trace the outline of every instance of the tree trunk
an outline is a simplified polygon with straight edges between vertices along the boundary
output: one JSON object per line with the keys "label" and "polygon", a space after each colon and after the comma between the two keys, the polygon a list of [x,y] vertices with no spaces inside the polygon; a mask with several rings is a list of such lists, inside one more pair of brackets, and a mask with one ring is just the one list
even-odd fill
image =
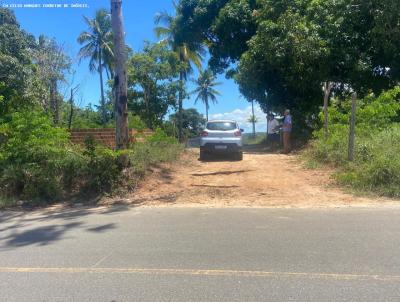
{"label": "tree trunk", "polygon": [[57,96],[57,81],[56,79],[52,79],[51,81],[50,88],[50,95],[51,109],[52,111],[54,124],[57,125],[59,124],[60,116],[59,108],[59,104]]}
{"label": "tree trunk", "polygon": [[182,142],[183,140],[182,118],[183,96],[183,73],[181,70],[180,75],[180,86],[178,98],[178,138],[179,142]]}
{"label": "tree trunk", "polygon": [[68,129],[71,129],[72,122],[73,116],[73,89],[71,89],[70,102],[70,112],[68,125]]}
{"label": "tree trunk", "polygon": [[150,112],[149,105],[150,99],[149,101],[149,96],[148,91],[149,93],[150,89],[147,85],[144,85],[144,88],[143,95],[145,103],[146,119],[146,126],[151,129],[151,123]]}
{"label": "tree trunk", "polygon": [[254,139],[256,137],[255,126],[255,122],[254,107],[254,100],[251,101],[252,107],[252,121],[253,135]]}
{"label": "tree trunk", "polygon": [[107,79],[108,80],[112,79],[111,78],[110,72],[109,71],[107,67],[105,68]]}
{"label": "tree trunk", "polygon": [[116,72],[114,82],[116,98],[115,102],[116,128],[116,147],[118,150],[123,149],[127,149],[129,145],[128,110],[127,105],[127,84],[126,61],[125,44],[123,24],[122,13],[122,0],[111,0],[111,6],[112,26],[114,47],[115,65]]}
{"label": "tree trunk", "polygon": [[356,110],[356,104],[357,94],[355,91],[352,96],[352,103],[350,119],[349,136],[348,156],[348,160],[351,161],[353,161],[354,157],[354,150],[355,134],[355,130]]}
{"label": "tree trunk", "polygon": [[102,60],[102,51],[100,46],[98,50],[99,58],[99,69],[100,81],[101,99],[100,110],[101,108],[101,114],[102,124],[104,125],[106,122],[107,117],[106,116],[105,100],[104,93],[103,73]]}
{"label": "tree trunk", "polygon": [[206,94],[205,98],[206,112],[206,121],[210,120],[209,119],[208,113],[209,107],[208,101],[208,97]]}
{"label": "tree trunk", "polygon": [[329,98],[331,90],[332,85],[331,82],[325,82],[324,85],[324,103],[323,107],[324,119],[324,125],[325,139],[329,138],[328,137],[328,106]]}

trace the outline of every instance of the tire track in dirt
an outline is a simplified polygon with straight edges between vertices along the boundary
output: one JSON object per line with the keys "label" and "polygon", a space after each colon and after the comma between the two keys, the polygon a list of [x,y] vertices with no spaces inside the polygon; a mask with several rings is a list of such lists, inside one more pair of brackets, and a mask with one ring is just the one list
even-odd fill
{"label": "tire track in dirt", "polygon": [[148,205],[204,206],[217,207],[231,206],[288,207],[334,207],[387,205],[394,206],[399,203],[391,199],[359,197],[349,194],[334,186],[330,177],[331,172],[327,170],[310,170],[303,168],[296,155],[289,155],[258,153],[245,153],[243,161],[217,160],[200,163],[197,150],[187,150],[178,163],[166,165],[161,168],[154,168],[152,175],[142,182],[130,199],[134,203]]}

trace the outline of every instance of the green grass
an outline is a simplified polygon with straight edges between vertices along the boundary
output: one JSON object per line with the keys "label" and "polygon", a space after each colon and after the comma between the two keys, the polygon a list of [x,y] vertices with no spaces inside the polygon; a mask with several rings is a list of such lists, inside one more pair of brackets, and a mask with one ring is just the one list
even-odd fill
{"label": "green grass", "polygon": [[[308,161],[308,165],[325,164],[336,168],[335,178],[339,184],[357,191],[392,197],[400,197],[400,98],[400,86],[376,96],[370,95],[359,101],[356,118],[356,133],[354,158],[352,162],[348,161],[348,141],[349,125],[348,127],[350,102],[348,101],[334,103],[329,108],[329,131],[327,139],[322,128],[314,132],[315,139],[304,154]],[[320,117],[322,122],[322,113]]]}
{"label": "green grass", "polygon": [[[50,118],[41,112],[22,112],[13,114],[7,123],[0,124],[0,135],[5,140],[0,146],[0,208],[14,206],[19,199],[32,206],[44,206],[62,200],[84,199],[93,200],[104,195],[121,194],[133,188],[132,183],[143,177],[152,165],[175,160],[183,148],[175,139],[167,136],[162,130],[158,129],[142,143],[135,143],[130,150],[114,151],[96,144],[93,138],[85,140],[85,147],[74,145],[68,140],[68,132],[62,128],[54,127]],[[125,165],[126,158],[130,158],[129,165]]]}
{"label": "green grass", "polygon": [[130,160],[134,173],[141,176],[144,176],[151,166],[157,164],[165,162],[171,162],[176,160],[179,156],[183,149],[183,146],[180,144],[173,144],[160,142],[158,143],[146,142],[144,143],[138,143],[133,146],[132,150],[129,154]]}
{"label": "green grass", "polygon": [[243,144],[248,145],[254,145],[263,143],[266,139],[266,133],[258,132],[257,132],[255,137],[254,138],[252,133],[246,133],[242,134],[242,136]]}
{"label": "green grass", "polygon": [[356,138],[354,161],[350,163],[347,159],[347,137],[346,133],[334,133],[328,140],[323,139],[315,140],[305,154],[307,165],[311,167],[321,164],[327,164],[338,169],[335,178],[339,184],[350,187],[358,191],[371,192],[379,195],[400,198],[400,124],[396,123],[384,130],[373,133],[371,129],[370,135],[360,136]]}

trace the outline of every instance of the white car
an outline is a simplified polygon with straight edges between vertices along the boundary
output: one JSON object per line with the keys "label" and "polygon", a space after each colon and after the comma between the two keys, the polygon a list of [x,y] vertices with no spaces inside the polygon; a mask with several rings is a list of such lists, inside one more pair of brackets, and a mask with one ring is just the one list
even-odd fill
{"label": "white car", "polygon": [[202,131],[200,139],[200,160],[203,160],[207,158],[207,155],[214,154],[233,154],[237,160],[243,160],[242,141],[242,135],[243,129],[240,129],[237,122],[232,120],[212,120],[207,122],[204,130]]}

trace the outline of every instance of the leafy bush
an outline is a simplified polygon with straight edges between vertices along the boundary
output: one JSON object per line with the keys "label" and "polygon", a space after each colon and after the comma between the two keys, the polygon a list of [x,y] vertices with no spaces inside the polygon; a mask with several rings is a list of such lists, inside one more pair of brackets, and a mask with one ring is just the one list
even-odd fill
{"label": "leafy bush", "polygon": [[400,124],[394,124],[389,128],[384,130],[372,137],[359,142],[357,148],[357,158],[354,164],[346,166],[344,171],[340,172],[337,176],[339,181],[344,184],[349,184],[361,190],[365,190],[374,191],[380,194],[399,197],[400,193]]}
{"label": "leafy bush", "polygon": [[177,144],[178,142],[175,138],[167,135],[161,128],[157,128],[153,134],[150,136],[146,138],[147,142],[154,144]]}
{"label": "leafy bush", "polygon": [[118,165],[118,153],[108,149],[96,145],[92,137],[88,137],[85,142],[86,149],[83,153],[87,158],[86,164],[84,166],[83,175],[85,176],[86,182],[83,187],[84,192],[88,193],[99,192],[112,192],[118,184],[118,182],[121,176],[122,167]]}
{"label": "leafy bush", "polygon": [[140,175],[144,175],[147,169],[152,165],[156,163],[172,161],[176,159],[181,151],[183,147],[179,144],[175,138],[166,135],[164,131],[159,128],[155,130],[154,134],[147,138],[144,143],[137,143],[133,146],[132,151],[130,155],[130,160],[133,168],[136,173]]}
{"label": "leafy bush", "polygon": [[347,161],[350,102],[334,103],[329,109],[329,135],[325,139],[324,130],[320,129],[314,132],[315,139],[308,150],[307,155],[311,160],[330,164],[340,168],[337,176],[338,182],[363,190],[375,191],[381,194],[392,196],[400,196],[400,143],[400,125],[399,120],[400,114],[400,86],[383,93],[377,97],[369,96],[359,101],[356,117],[356,141],[354,159],[351,163]]}
{"label": "leafy bush", "polygon": [[5,122],[0,125],[0,133],[2,137],[2,142],[0,146],[0,169],[1,173],[0,180],[1,191],[8,195],[18,194],[23,198],[37,199],[40,198],[47,200],[60,196],[62,189],[60,182],[62,175],[62,171],[63,161],[69,151],[67,147],[68,143],[68,133],[64,130],[53,126],[50,118],[42,112],[33,110],[32,111],[18,112],[11,114]]}
{"label": "leafy bush", "polygon": [[264,133],[256,133],[256,135],[254,138],[252,133],[244,133],[243,135],[242,133],[243,144],[246,145],[253,145],[265,143],[266,139],[266,134]]}
{"label": "leafy bush", "polygon": [[328,126],[330,130],[329,133],[328,138],[325,138],[322,131],[318,131],[316,134],[316,139],[311,143],[311,147],[309,150],[309,155],[318,161],[331,164],[338,165],[344,164],[347,160],[348,136],[348,131],[349,127],[347,125],[337,124],[332,124]]}
{"label": "leafy bush", "polygon": [[69,140],[69,134],[65,129],[54,127],[51,118],[40,110],[32,110],[10,114],[0,122],[0,207],[12,205],[12,200],[19,199],[25,200],[35,204],[44,204],[71,196],[90,195],[97,195],[107,193],[122,192],[129,182],[129,178],[141,177],[151,165],[161,162],[169,161],[178,157],[181,147],[174,138],[168,137],[163,131],[159,129],[143,143],[136,143],[131,150],[123,151],[130,157],[131,167],[124,168],[120,160],[122,152],[117,152],[95,144],[94,139],[89,137],[85,142],[85,148],[71,144]]}
{"label": "leafy bush", "polygon": [[131,129],[135,129],[141,131],[139,130],[144,130],[146,127],[145,123],[142,121],[140,117],[132,114],[129,114],[129,119],[128,117],[129,124],[129,128]]}

